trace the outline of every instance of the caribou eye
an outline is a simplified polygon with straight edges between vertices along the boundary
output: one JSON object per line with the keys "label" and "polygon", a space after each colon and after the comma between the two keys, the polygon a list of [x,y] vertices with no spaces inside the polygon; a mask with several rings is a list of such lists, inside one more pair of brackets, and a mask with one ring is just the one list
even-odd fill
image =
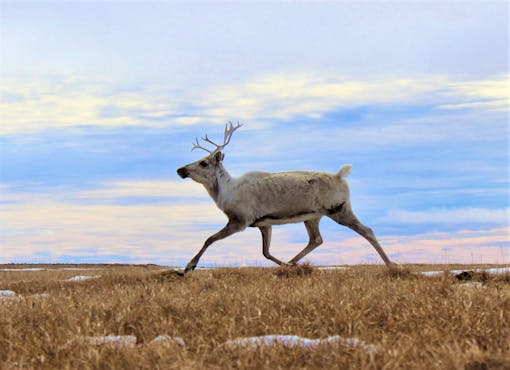
{"label": "caribou eye", "polygon": [[198,164],[202,167],[207,167],[208,165],[208,163],[206,161],[202,161]]}

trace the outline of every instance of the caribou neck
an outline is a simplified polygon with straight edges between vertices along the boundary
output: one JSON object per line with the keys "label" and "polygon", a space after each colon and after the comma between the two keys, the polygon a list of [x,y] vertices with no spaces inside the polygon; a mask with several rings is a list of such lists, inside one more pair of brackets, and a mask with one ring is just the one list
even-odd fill
{"label": "caribou neck", "polygon": [[232,180],[232,178],[228,172],[220,162],[217,170],[217,174],[210,183],[204,184],[204,186],[209,194],[218,205],[219,205],[218,201],[219,195],[223,189],[225,189]]}

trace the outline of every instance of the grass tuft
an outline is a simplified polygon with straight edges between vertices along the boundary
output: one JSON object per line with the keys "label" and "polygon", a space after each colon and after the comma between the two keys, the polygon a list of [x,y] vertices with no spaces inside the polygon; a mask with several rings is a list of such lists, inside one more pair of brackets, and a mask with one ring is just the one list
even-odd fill
{"label": "grass tuft", "polygon": [[291,266],[281,266],[277,267],[273,273],[276,277],[283,278],[288,278],[300,276],[306,276],[311,275],[314,271],[314,267],[310,263],[306,262],[304,263]]}
{"label": "grass tuft", "polygon": [[182,271],[174,270],[168,270],[166,271],[153,273],[150,277],[150,279],[156,282],[161,282],[174,281],[184,279],[185,275]]}
{"label": "grass tuft", "polygon": [[397,265],[399,266],[394,266],[390,268],[385,268],[384,274],[390,278],[393,279],[413,279],[417,277],[417,276],[408,266],[402,265]]}
{"label": "grass tuft", "polygon": [[506,359],[497,357],[493,358],[489,357],[483,359],[470,361],[465,364],[464,370],[510,370],[510,359]]}

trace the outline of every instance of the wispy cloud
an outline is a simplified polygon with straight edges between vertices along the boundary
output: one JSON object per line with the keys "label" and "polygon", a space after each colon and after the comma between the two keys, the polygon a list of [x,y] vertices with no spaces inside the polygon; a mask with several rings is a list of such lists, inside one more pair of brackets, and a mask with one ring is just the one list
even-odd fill
{"label": "wispy cloud", "polygon": [[389,252],[399,256],[398,258],[404,262],[433,263],[510,263],[510,258],[509,241],[510,227],[506,226],[502,228],[479,230],[470,230],[462,229],[452,232],[433,232],[407,236],[397,236],[393,237],[389,236],[383,238],[384,245],[388,246]]}
{"label": "wispy cloud", "polygon": [[268,120],[287,120],[297,117],[320,118],[329,112],[348,107],[357,107],[367,105],[387,105],[426,104],[444,109],[478,108],[484,110],[506,110],[508,106],[508,76],[504,75],[485,80],[466,81],[438,75],[403,78],[383,78],[367,80],[354,79],[332,73],[283,73],[263,75],[241,83],[211,86],[200,91],[184,88],[171,90],[155,86],[126,89],[104,82],[86,82],[68,78],[4,81],[1,92],[2,127],[0,134],[37,131],[49,128],[84,126],[100,126],[119,127],[133,125],[157,127],[172,125],[190,125],[199,123],[222,122],[230,118],[264,123]]}
{"label": "wispy cloud", "polygon": [[460,97],[465,101],[461,102],[440,105],[439,107],[445,109],[458,109],[473,108],[500,111],[507,111],[510,104],[510,86],[509,75],[503,76],[499,78],[480,81],[452,82],[449,87],[448,95]]}
{"label": "wispy cloud", "polygon": [[[402,263],[510,263],[510,251],[509,244],[510,226],[498,228],[491,228],[472,230],[460,228],[445,232],[429,232],[406,235],[383,235],[378,238],[385,251],[395,261]],[[322,235],[327,241],[320,256],[312,257],[312,261],[320,261],[323,257],[325,253],[336,262],[340,258],[347,263],[375,262],[380,264],[380,258],[370,245],[363,239],[357,236],[351,236],[339,238],[337,233],[331,235],[327,232]]]}
{"label": "wispy cloud", "polygon": [[60,78],[46,79],[36,78],[32,80],[7,80],[2,84],[0,106],[2,113],[2,126],[0,134],[34,132],[50,128],[76,127],[83,126],[103,126],[114,127],[136,125],[148,125],[157,126],[158,121],[177,113],[177,107],[183,105],[178,93],[174,94],[162,93],[149,88],[130,90],[125,90],[103,81],[90,82],[80,81],[74,78]]}
{"label": "wispy cloud", "polygon": [[[338,74],[318,73],[284,73],[272,75],[262,76],[242,84],[221,86],[214,87],[214,94],[208,90],[198,101],[206,116],[240,116],[244,119],[251,119],[263,117],[285,120],[299,116],[314,118],[321,118],[325,113],[343,108],[349,108],[367,105],[433,103],[443,100],[449,95],[456,102],[462,95],[452,89],[452,80],[445,76],[432,75],[424,77],[396,78],[385,78],[365,80],[353,79]],[[494,92],[501,100],[502,91]]]}
{"label": "wispy cloud", "polygon": [[[56,261],[71,260],[120,261],[183,264],[196,253],[206,238],[221,228],[227,219],[209,199],[201,201],[202,190],[192,186],[157,180],[159,181],[121,181],[105,184],[102,189],[42,194],[26,193],[9,193],[9,187],[3,186],[4,198],[17,201],[0,206],[1,241],[3,248],[1,262],[26,261],[41,255]],[[428,232],[409,235],[380,235],[379,239],[388,253],[398,262],[508,262],[508,227],[470,230],[464,228],[462,223],[473,222],[483,225],[480,217],[492,218],[491,222],[503,222],[505,215],[498,211],[491,217],[492,210],[475,210],[471,213],[464,209],[435,211],[429,215],[425,212],[411,212],[390,216],[385,222],[407,222],[418,215],[422,223],[439,221],[454,224],[450,232]],[[379,263],[380,259],[368,242],[348,229],[326,220],[320,224],[325,244],[307,258],[317,264],[374,262]],[[255,229],[249,229],[217,243],[209,249],[201,263],[208,264],[241,264],[246,263],[267,264],[260,251],[260,233]],[[290,259],[306,245],[307,237],[302,223],[274,228],[272,252],[279,258]],[[157,204],[120,205],[115,199],[126,197],[148,197],[156,193],[171,197],[177,196],[189,202],[164,202]],[[464,219],[459,224],[455,223],[461,215]],[[190,203],[188,199],[197,197],[197,201]],[[82,199],[87,199],[91,203],[83,204]]]}
{"label": "wispy cloud", "polygon": [[[181,204],[133,205],[101,204],[102,197],[111,193],[98,193],[94,194],[83,192],[88,196],[98,196],[95,201],[99,204],[83,204],[49,199],[45,195],[37,199],[33,195],[23,203],[5,204],[0,207],[0,214],[2,254],[0,262],[25,261],[32,260],[40,255],[50,256],[52,261],[89,260],[93,258],[98,261],[125,260],[136,262],[183,264],[198,252],[205,239],[223,227],[227,220],[211,201]],[[244,232],[217,243],[207,253],[203,263],[240,263],[248,261],[265,261],[261,254],[259,230],[249,228]],[[290,248],[288,242],[289,235],[285,232],[276,234],[274,238],[275,250],[283,256],[298,252]],[[139,189],[132,192],[122,192],[119,196],[150,194]],[[304,228],[300,225],[301,232],[305,234]]]}
{"label": "wispy cloud", "polygon": [[395,209],[389,211],[384,220],[388,222],[393,222],[413,224],[464,224],[468,223],[475,224],[510,224],[510,208],[502,209],[467,208],[457,208],[455,209],[436,209],[420,211],[414,211]]}
{"label": "wispy cloud", "polygon": [[103,199],[112,199],[126,197],[141,197],[146,198],[150,197],[161,198],[205,198],[209,199],[209,196],[204,188],[199,184],[189,181],[182,181],[178,182],[174,181],[152,180],[153,181],[145,180],[131,180],[129,181],[115,181],[103,184],[103,187],[97,189],[80,191],[74,195],[74,199],[88,199],[92,200]]}
{"label": "wispy cloud", "polygon": [[[51,255],[54,260],[80,260],[94,258],[100,261],[121,260],[128,259],[133,262],[144,262],[178,264],[182,265],[196,253],[206,238],[222,227],[226,218],[211,204],[201,204],[178,206],[82,206],[51,202],[4,208],[0,214],[2,224],[2,262],[27,261],[40,254]],[[482,262],[509,263],[508,241],[509,227],[472,231],[464,229],[448,232],[432,232],[413,235],[384,235],[379,238],[386,251],[398,262],[439,263],[456,262],[463,263]],[[326,224],[322,226],[325,243],[306,258],[314,264],[381,262],[377,254],[367,241],[346,229]],[[202,261],[203,264],[251,263],[268,264],[261,254],[259,230],[249,228],[241,233],[216,243],[207,252]],[[275,228],[271,253],[285,260],[297,254],[306,244],[306,233],[302,224],[298,224]]]}

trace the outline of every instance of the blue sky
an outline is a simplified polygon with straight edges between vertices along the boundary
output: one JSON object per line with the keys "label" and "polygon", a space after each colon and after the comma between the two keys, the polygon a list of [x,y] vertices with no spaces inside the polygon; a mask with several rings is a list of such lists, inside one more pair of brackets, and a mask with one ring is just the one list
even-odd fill
{"label": "blue sky", "polygon": [[[205,239],[227,221],[200,185],[178,178],[175,169],[203,155],[191,151],[191,141],[199,135],[221,136],[226,120],[244,123],[226,150],[225,166],[235,176],[254,169],[271,171],[302,170],[337,171],[345,162],[354,165],[349,179],[353,207],[359,218],[374,229],[387,253],[397,262],[448,263],[510,262],[509,159],[508,2],[344,2],[330,3],[252,2],[26,2],[4,1],[0,2],[0,245],[0,262],[128,262],[184,265],[198,250]],[[306,258],[316,264],[382,262],[369,244],[351,231],[324,219],[320,226],[325,243]],[[265,265],[258,229],[250,229],[211,246],[201,261],[202,265]],[[275,227],[271,252],[280,259],[291,259],[308,241],[303,224]]]}

